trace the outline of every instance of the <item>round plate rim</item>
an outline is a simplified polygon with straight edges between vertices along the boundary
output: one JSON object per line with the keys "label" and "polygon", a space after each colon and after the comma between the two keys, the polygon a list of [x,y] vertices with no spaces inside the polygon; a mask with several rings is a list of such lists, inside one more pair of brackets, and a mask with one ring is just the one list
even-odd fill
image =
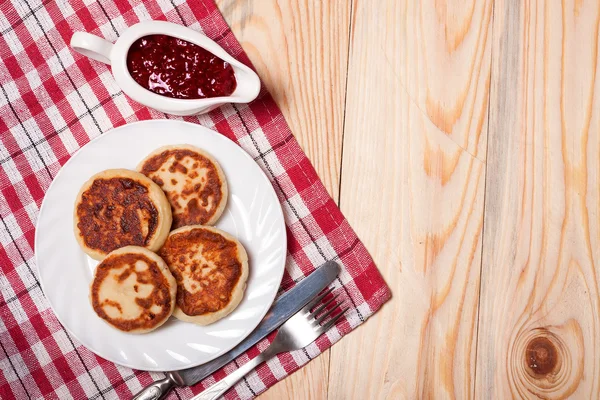
{"label": "round plate rim", "polygon": [[[74,161],[86,146],[101,140],[109,135],[117,134],[120,129],[129,127],[133,125],[156,124],[178,124],[187,125],[197,129],[207,131],[217,139],[230,142],[240,150],[240,155],[252,161],[260,172],[261,178],[265,180],[271,190],[270,192],[279,206],[276,208],[284,238],[284,244],[282,257],[283,261],[276,281],[279,289],[285,270],[285,264],[287,248],[287,234],[285,220],[280,203],[274,188],[266,174],[249,154],[235,142],[219,132],[202,125],[181,120],[161,119],[151,119],[131,122],[112,128],[80,147],[61,167],[46,190],[36,219],[34,239],[34,258],[36,266],[37,280],[51,310],[63,328],[83,346],[98,356],[111,362],[128,368],[151,372],[162,372],[166,370],[158,366],[141,369],[135,365],[108,357],[100,353],[96,350],[84,344],[80,338],[61,320],[45,290],[42,276],[39,269],[38,246],[39,224],[43,213],[45,209],[47,194],[52,188],[63,171],[65,167]],[[266,307],[247,332],[228,348],[211,355],[204,361],[192,364],[185,368],[192,368],[210,362],[234,348],[253,332],[263,319],[270,309],[279,291],[275,290],[267,303]]]}

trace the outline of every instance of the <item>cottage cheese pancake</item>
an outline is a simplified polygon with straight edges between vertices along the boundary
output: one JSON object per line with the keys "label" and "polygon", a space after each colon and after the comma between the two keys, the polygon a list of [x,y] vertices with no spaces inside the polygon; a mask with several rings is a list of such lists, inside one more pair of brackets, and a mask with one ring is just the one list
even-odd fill
{"label": "cottage cheese pancake", "polygon": [[178,287],[176,308],[173,315],[182,320],[203,325],[212,323],[224,317],[234,310],[242,299],[248,275],[248,258],[244,247],[232,236],[216,228],[196,225],[183,227],[172,232],[159,252],[159,254],[166,262],[177,282]]}
{"label": "cottage cheese pancake", "polygon": [[225,208],[228,195],[227,183],[223,172],[217,161],[210,155],[201,149],[188,145],[164,146],[156,150],[144,159],[138,166],[137,170],[150,178],[164,190],[171,205],[173,217],[173,229],[188,225],[212,225],[218,220]]}
{"label": "cottage cheese pancake", "polygon": [[74,213],[74,229],[76,238],[82,248],[90,257],[100,260],[113,250],[129,245],[141,246],[156,251],[161,247],[168,235],[172,221],[170,205],[161,189],[147,177],[139,173],[123,169],[115,169],[101,172],[95,175],[83,185],[77,197]]}
{"label": "cottage cheese pancake", "polygon": [[155,329],[164,323],[172,314],[175,304],[177,284],[164,261],[154,253],[144,248],[135,246],[127,246],[111,252],[97,267],[90,289],[90,298],[92,306],[97,315],[111,325],[119,330],[131,333],[144,333]]}

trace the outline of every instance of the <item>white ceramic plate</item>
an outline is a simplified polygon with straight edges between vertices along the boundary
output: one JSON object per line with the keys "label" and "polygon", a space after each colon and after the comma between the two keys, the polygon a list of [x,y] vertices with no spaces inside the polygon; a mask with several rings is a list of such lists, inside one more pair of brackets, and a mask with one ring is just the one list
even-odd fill
{"label": "white ceramic plate", "polygon": [[[150,371],[166,371],[183,369],[207,362],[230,350],[247,336],[258,324],[267,312],[275,297],[284,271],[286,251],[286,235],[283,215],[274,189],[262,171],[250,156],[226,137],[199,125],[173,120],[152,120],[129,124],[112,130],[87,144],[65,164],[48,189],[39,214],[35,240],[35,253],[42,288],[60,322],[84,345],[98,355],[111,361],[132,368]],[[157,330],[141,335],[123,333],[109,326],[94,313],[88,298],[88,289],[97,263],[82,252],[76,241],[73,231],[73,208],[78,191],[85,181],[95,173],[110,168],[133,168],[149,153],[160,146],[181,143],[191,144],[206,150],[219,161],[227,178],[230,192],[226,210],[216,226],[238,237],[249,253],[250,273],[244,298],[235,311],[227,317],[211,325],[203,327],[177,320],[173,317]]]}

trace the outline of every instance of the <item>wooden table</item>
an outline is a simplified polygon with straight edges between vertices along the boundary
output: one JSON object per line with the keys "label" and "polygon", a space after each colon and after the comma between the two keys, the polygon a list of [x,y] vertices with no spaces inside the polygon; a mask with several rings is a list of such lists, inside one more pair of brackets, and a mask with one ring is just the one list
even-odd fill
{"label": "wooden table", "polygon": [[600,228],[600,78],[597,82],[600,2],[592,0],[534,1],[497,1],[315,0],[304,2],[288,0],[221,0],[217,2],[330,192],[370,251],[393,292],[393,299],[369,321],[303,369],[264,394],[260,399],[564,398],[598,398],[600,394],[600,300],[599,296]]}

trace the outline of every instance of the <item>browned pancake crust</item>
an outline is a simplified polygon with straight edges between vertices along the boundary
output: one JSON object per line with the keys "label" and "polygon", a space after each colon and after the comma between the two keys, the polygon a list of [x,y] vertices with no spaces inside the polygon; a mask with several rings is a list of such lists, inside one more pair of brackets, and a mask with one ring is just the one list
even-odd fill
{"label": "browned pancake crust", "polygon": [[[166,191],[167,198],[172,205],[178,200],[180,195],[184,201],[192,194],[198,195],[202,203],[202,207],[198,204],[198,200],[194,198],[187,202],[185,210],[183,214],[179,214],[173,213],[173,220],[172,229],[188,225],[204,224],[211,219],[216,212],[222,198],[222,189],[223,183],[215,166],[211,160],[196,152],[186,149],[170,149],[162,152],[150,158],[144,162],[140,172],[151,179],[163,189],[164,183],[159,177],[154,174],[170,157],[174,157],[176,161],[169,168],[169,172],[175,172],[177,169],[184,174],[188,173],[187,167],[177,162],[185,157],[190,157],[196,161],[192,167],[195,168],[204,168],[208,170],[207,181],[202,189],[199,184],[194,186],[190,185],[186,186],[180,194]],[[212,196],[214,200],[213,206],[207,210],[203,208],[208,206],[208,199]],[[195,178],[193,171],[190,178]]]}
{"label": "browned pancake crust", "polygon": [[[155,235],[158,223],[159,213],[149,196],[149,190],[145,185],[129,178],[116,178],[104,179],[100,178],[95,180],[88,190],[83,193],[76,210],[79,221],[77,225],[81,236],[86,246],[107,253],[118,248],[128,245],[146,246]],[[148,230],[146,235],[142,230],[142,221],[139,216],[140,212],[147,223]]]}
{"label": "browned pancake crust", "polygon": [[[242,266],[238,258],[237,244],[210,230],[198,228],[191,230],[170,235],[160,251],[159,254],[167,264],[177,282],[178,286],[176,301],[177,306],[186,314],[190,316],[195,316],[218,311],[229,305],[231,295],[239,280],[242,273]],[[193,245],[200,242],[203,246],[202,253],[206,259],[211,261],[217,266],[218,272],[202,277],[202,271],[203,265],[191,265],[192,278],[200,285],[204,285],[204,290],[194,293],[188,292],[182,283],[182,273],[185,269],[186,263],[193,255]]]}
{"label": "browned pancake crust", "polygon": [[[98,265],[94,280],[91,287],[91,300],[93,308],[98,316],[122,331],[143,330],[152,329],[170,315],[172,307],[169,289],[169,283],[161,271],[157,263],[144,255],[135,253],[122,254],[109,256]],[[122,311],[119,303],[106,299],[100,304],[99,297],[99,291],[103,281],[108,277],[111,269],[120,269],[125,265],[129,266],[118,277],[119,282],[125,281],[132,273],[135,273],[140,284],[153,284],[153,290],[149,296],[142,298],[136,298],[135,302],[144,310],[140,317],[133,319],[112,318],[107,315],[103,308],[104,304],[113,306]],[[142,261],[148,265],[148,269],[141,271],[134,270],[136,261]],[[161,312],[157,314],[149,311],[153,305],[161,305]]]}

